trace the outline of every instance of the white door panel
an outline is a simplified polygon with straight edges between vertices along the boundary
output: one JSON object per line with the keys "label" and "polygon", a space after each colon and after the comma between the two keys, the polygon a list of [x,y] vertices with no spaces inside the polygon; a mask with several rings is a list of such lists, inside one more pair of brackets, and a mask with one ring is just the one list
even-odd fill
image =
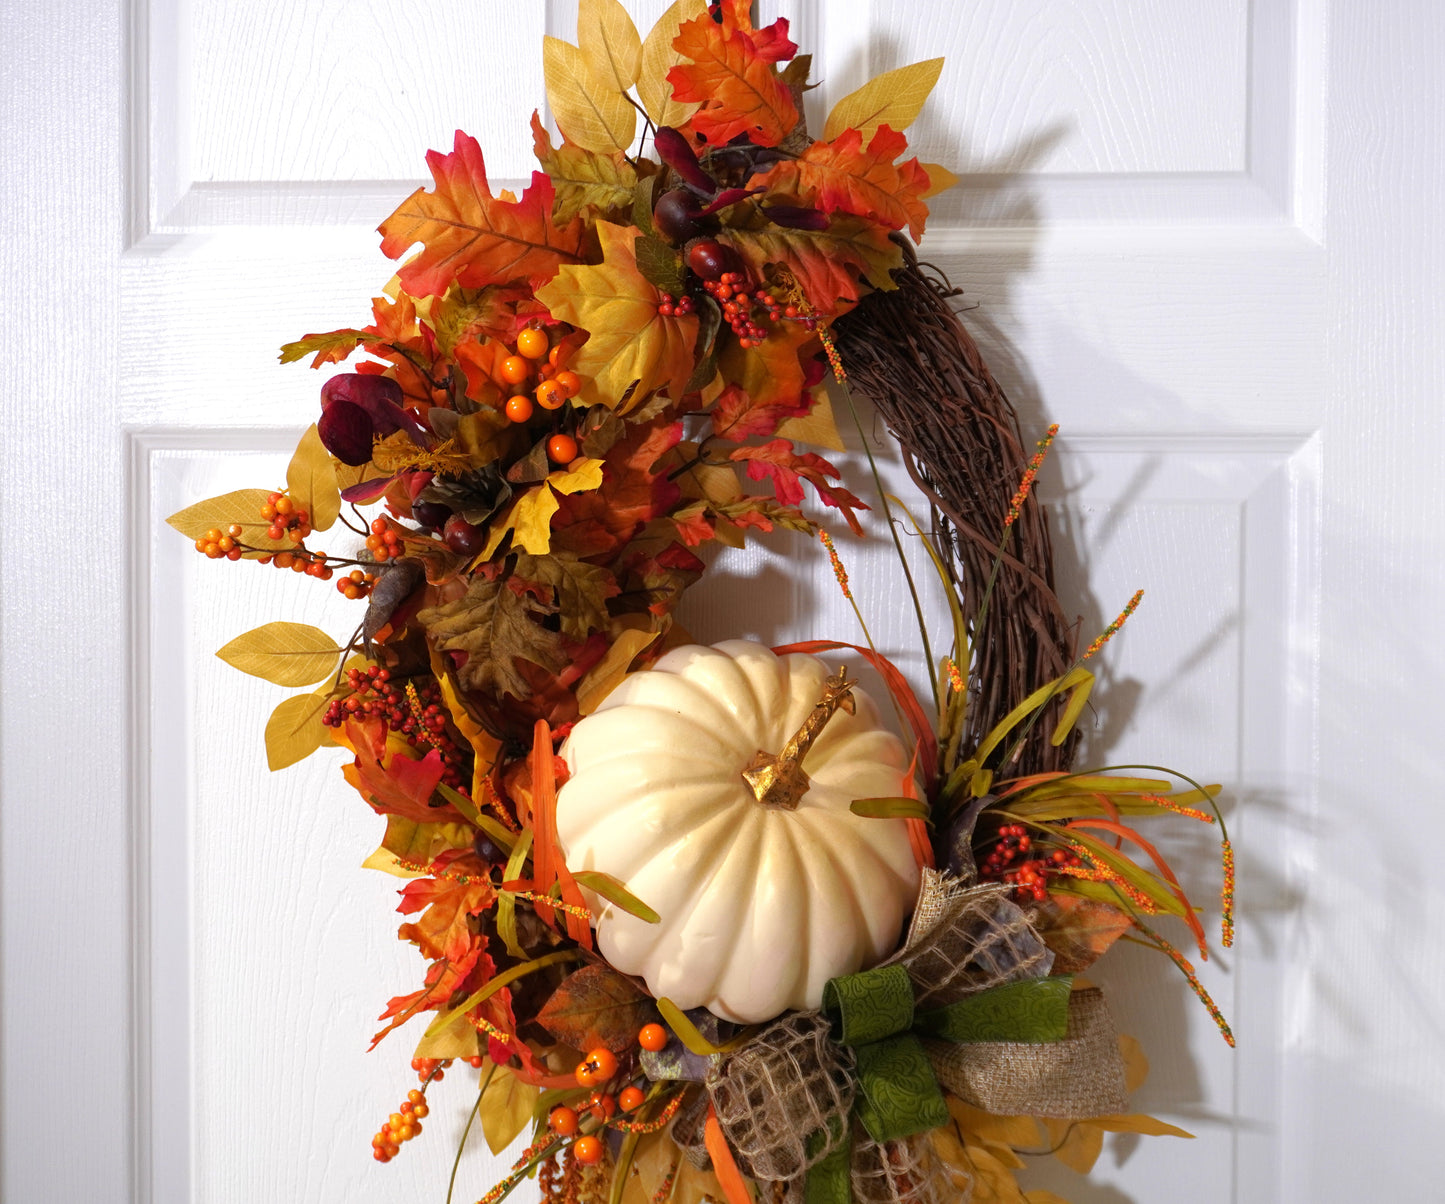
{"label": "white door panel", "polygon": [[[961,187],[937,199],[923,252],[967,290],[968,321],[1031,430],[1064,425],[1046,476],[1064,604],[1100,629],[1140,586],[1146,602],[1102,659],[1090,759],[1161,762],[1227,785],[1240,874],[1239,942],[1201,971],[1240,1039],[1233,1053],[1164,959],[1121,949],[1097,967],[1125,1030],[1141,1038],[1154,1066],[1136,1105],[1198,1133],[1198,1140],[1111,1138],[1091,1180],[1041,1167],[1031,1180],[1081,1204],[1427,1198],[1425,1152],[1445,1119],[1439,918],[1430,826],[1441,776],[1435,713],[1445,497],[1438,476],[1445,355],[1441,337],[1442,13],[1424,2],[1389,9],[1318,0],[977,3],[785,0],[762,3],[814,57],[813,115],[878,71],[944,53],[949,61],[928,112],[909,133],[921,155],[962,172]],[[460,126],[480,138],[497,189],[529,178],[530,111],[542,108],[540,36],[574,33],[573,4],[137,1],[4,12],[10,57],[5,264],[14,371],[5,427],[3,858],[3,1197],[8,1201],[271,1202],[440,1199],[469,1095],[462,1070],[436,1087],[426,1135],[385,1168],[370,1160],[369,1137],[409,1088],[407,1030],[363,1053],[386,999],[411,988],[422,963],[394,937],[396,881],[359,868],[380,832],[325,754],[270,775],[260,730],[280,690],[234,672],[212,655],[233,634],[277,617],[347,629],[352,610],[327,586],[257,566],[207,563],[160,520],[197,497],[282,479],[288,449],[314,409],[321,375],[275,363],[281,341],[359,321],[395,266],[378,252],[374,227],[426,175],[423,156]],[[852,616],[806,541],[779,538],[718,558],[683,617],[698,637],[855,638]],[[898,606],[888,541],[839,541],[876,638],[917,677],[912,615]],[[1165,839],[1215,924],[1214,870],[1203,832]],[[475,1200],[505,1169],[474,1133],[456,1199]],[[644,29],[665,0],[628,0]],[[856,436],[845,469],[867,485]]]}

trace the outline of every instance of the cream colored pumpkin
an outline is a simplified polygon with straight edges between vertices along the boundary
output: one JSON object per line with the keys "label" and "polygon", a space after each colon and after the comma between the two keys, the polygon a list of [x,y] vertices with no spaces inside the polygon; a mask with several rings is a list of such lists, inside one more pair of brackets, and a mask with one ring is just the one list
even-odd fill
{"label": "cream colored pumpkin", "polygon": [[758,753],[779,753],[820,701],[830,669],[807,654],[778,657],[763,645],[735,640],[713,647],[687,646],[666,653],[651,670],[626,678],[592,715],[580,720],[561,750],[572,772],[557,801],[557,832],[566,862],[571,871],[601,870],[620,880],[662,918],[652,925],[589,893],[601,951],[610,963],[684,1009],[701,1006],[728,1020],[763,1021],[791,1008],[817,1008],[827,979],[873,965],[895,950],[920,880],[904,820],[858,818],[848,809],[854,799],[904,794],[907,764],[901,742],[883,727],[873,700],[855,688],[855,713],[834,712],[800,763],[810,782],[792,810],[764,806],[742,773]]}

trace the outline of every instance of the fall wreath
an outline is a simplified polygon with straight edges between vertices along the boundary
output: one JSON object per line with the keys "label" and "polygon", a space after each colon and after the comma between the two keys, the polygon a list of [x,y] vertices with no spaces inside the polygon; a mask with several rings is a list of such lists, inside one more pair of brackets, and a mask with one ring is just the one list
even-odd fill
{"label": "fall wreath", "polygon": [[[744,0],[677,0],[644,40],[617,0],[581,0],[577,46],[546,38],[544,68],[560,145],[532,118],[537,170],[522,195],[492,194],[478,142],[458,131],[452,151],[427,155],[432,179],[380,225],[383,251],[401,264],[365,327],[308,335],[281,352],[319,367],[365,356],[321,386],[321,415],[300,439],[282,489],[245,489],[197,503],[169,520],[210,559],[249,560],[328,581],[365,610],[345,641],[298,622],[267,622],[219,651],[234,667],[295,688],[266,723],[267,758],[278,770],[329,744],[347,749],[346,779],[386,824],[370,866],[403,878],[400,934],[426,961],[420,984],[388,1002],[377,1041],[414,1020],[418,1084],[371,1140],[382,1164],[422,1130],[428,1091],[457,1060],[477,1069],[480,1123],[494,1151],[530,1134],[514,1168],[479,1199],[492,1204],[532,1177],[548,1204],[793,1201],[1028,1200],[1014,1178],[1020,1151],[1058,1145],[1069,1129],[1179,1132],[1126,1107],[1141,1060],[1114,1028],[1101,992],[1075,978],[1122,935],[1154,945],[1177,963],[1233,1042],[1187,960],[1157,929],[1161,916],[1181,921],[1207,956],[1196,911],[1136,820],[1172,814],[1221,825],[1213,788],[1153,767],[1074,769],[1075,728],[1094,679],[1086,665],[1139,601],[1081,652],[1054,592],[1048,529],[1031,489],[1054,430],[1028,451],[1011,408],[949,303],[955,290],[915,259],[930,197],[954,181],[946,169],[907,156],[906,130],[938,77],[941,59],[892,70],[838,102],[815,138],[802,117],[810,70],[781,21],[755,28]],[[783,528],[821,539],[840,588],[851,598],[846,570],[806,495],[858,531],[865,506],[816,447],[841,449],[826,381],[850,411],[853,384],[896,438],[928,514],[882,492],[874,499],[917,607],[905,539],[921,547],[948,596],[951,630],[930,632],[917,606],[929,681],[921,699],[863,629],[864,644],[694,646],[673,619],[679,598],[705,574],[698,548]],[[849,657],[875,668],[889,696],[872,700],[846,672]],[[1225,838],[1225,945],[1230,939],[1232,858]]]}

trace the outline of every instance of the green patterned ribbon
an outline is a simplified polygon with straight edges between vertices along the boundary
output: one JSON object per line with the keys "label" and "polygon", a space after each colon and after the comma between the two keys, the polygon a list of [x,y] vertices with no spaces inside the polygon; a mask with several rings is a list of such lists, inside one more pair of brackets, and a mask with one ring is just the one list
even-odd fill
{"label": "green patterned ribbon", "polygon": [[[903,966],[897,963],[830,980],[825,987],[822,1006],[832,1025],[834,1038],[854,1050],[859,1087],[853,1111],[871,1138],[879,1143],[915,1135],[946,1124],[950,1114],[919,1037],[956,1042],[1006,1041],[1048,1044],[1065,1038],[1072,978],[1063,976],[1029,979],[980,992],[942,1007],[915,1014],[912,985]],[[805,1204],[848,1204],[852,1197],[850,1181],[851,1143],[846,1132],[829,1155],[809,1173],[805,1187]]]}

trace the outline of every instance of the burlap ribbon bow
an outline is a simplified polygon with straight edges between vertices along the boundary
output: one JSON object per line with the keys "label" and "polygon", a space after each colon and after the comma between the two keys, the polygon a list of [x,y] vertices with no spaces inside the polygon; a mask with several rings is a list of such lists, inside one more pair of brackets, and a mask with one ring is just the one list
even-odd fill
{"label": "burlap ribbon bow", "polygon": [[[1071,1117],[1112,1114],[1124,1108],[1123,1076],[1114,1031],[1099,991],[1070,991],[1069,979],[1047,977],[1053,958],[1021,910],[999,888],[965,886],[927,870],[912,924],[899,952],[889,964],[829,982],[825,1013],[788,1013],[743,1048],[718,1060],[708,1078],[708,1096],[744,1172],[759,1180],[788,1182],[805,1189],[810,1204],[864,1200],[906,1204],[941,1199],[946,1190],[912,1155],[921,1133],[949,1121],[942,1092],[993,1113]],[[855,1121],[862,1141],[851,1140]]]}

